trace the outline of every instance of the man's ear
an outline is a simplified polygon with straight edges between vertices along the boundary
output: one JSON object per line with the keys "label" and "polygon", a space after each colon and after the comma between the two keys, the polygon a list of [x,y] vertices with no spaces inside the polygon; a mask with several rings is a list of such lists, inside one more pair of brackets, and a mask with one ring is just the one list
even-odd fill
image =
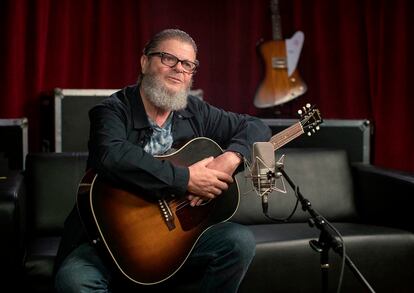
{"label": "man's ear", "polygon": [[149,60],[148,56],[144,55],[142,55],[140,60],[141,66],[141,71],[144,75],[145,74],[149,65]]}

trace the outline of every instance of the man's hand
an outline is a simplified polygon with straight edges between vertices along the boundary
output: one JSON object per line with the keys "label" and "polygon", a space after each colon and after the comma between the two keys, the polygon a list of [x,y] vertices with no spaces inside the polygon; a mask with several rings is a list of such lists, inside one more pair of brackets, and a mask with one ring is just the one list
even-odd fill
{"label": "man's hand", "polygon": [[[232,175],[242,161],[239,156],[232,152],[226,152],[215,158],[211,157],[198,162],[190,166],[190,178],[188,188],[190,194],[188,198],[191,202],[192,206],[200,205],[205,200],[212,199],[221,194],[223,190],[227,190],[229,183],[233,182]],[[198,195],[196,197],[192,194]]]}
{"label": "man's hand", "polygon": [[[215,159],[213,157],[209,157],[198,162],[194,164],[189,167],[190,175],[188,186],[188,192],[191,194],[195,194],[199,197],[205,199],[212,199],[222,193],[222,191],[228,189],[228,184],[233,182],[232,176],[226,173],[221,171],[208,168],[207,165]],[[193,202],[194,197],[190,195],[188,199],[192,201],[191,205],[193,206],[197,204],[198,200]]]}

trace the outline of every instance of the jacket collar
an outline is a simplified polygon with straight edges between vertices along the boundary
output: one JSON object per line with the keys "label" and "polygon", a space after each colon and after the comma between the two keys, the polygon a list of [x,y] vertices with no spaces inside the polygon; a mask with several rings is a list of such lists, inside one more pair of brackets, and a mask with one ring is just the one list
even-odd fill
{"label": "jacket collar", "polygon": [[191,118],[193,115],[194,114],[190,112],[189,113],[188,108],[187,108],[180,110],[176,111],[178,117],[183,116],[181,117],[187,118]]}
{"label": "jacket collar", "polygon": [[139,86],[135,86],[126,88],[126,94],[131,105],[131,111],[133,122],[133,127],[136,129],[150,128],[150,124],[148,120],[139,90]]}

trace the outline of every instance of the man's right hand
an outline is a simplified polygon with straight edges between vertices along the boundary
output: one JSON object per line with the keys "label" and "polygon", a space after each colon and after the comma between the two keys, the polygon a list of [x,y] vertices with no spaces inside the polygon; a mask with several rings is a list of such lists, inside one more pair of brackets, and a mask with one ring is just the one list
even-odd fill
{"label": "man's right hand", "polygon": [[196,198],[199,197],[204,200],[212,199],[219,195],[228,188],[228,184],[233,182],[233,178],[227,173],[212,169],[208,168],[207,169],[207,165],[215,159],[213,157],[209,157],[189,166],[190,176],[188,184],[188,192],[192,195],[189,195],[189,200],[191,200],[191,205],[198,205],[202,202]]}

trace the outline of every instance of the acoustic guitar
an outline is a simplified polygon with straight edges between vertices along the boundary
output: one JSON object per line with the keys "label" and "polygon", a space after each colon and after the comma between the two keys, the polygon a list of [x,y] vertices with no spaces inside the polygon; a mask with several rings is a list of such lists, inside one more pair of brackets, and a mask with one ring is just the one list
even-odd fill
{"label": "acoustic guitar", "polygon": [[[199,206],[191,207],[186,197],[178,197],[173,194],[167,194],[161,199],[152,199],[136,191],[111,184],[89,170],[79,185],[77,196],[77,207],[89,237],[104,257],[109,258],[122,275],[134,282],[144,285],[150,285],[162,282],[170,278],[182,267],[201,235],[213,225],[228,220],[235,214],[240,200],[238,184],[236,180],[217,198],[206,202]],[[224,152],[213,140],[203,137],[192,140],[173,153],[165,156],[156,156],[161,160],[167,160],[177,165],[189,166],[207,157],[220,155]],[[304,109],[301,120],[271,138],[275,150],[307,131],[315,131],[322,121],[319,110],[310,107]]]}
{"label": "acoustic guitar", "polygon": [[258,48],[258,50],[264,65],[264,78],[258,86],[254,100],[254,105],[258,108],[263,108],[275,106],[285,103],[305,93],[308,88],[300,76],[296,68],[298,62],[304,39],[304,33],[299,31],[294,34],[291,39],[283,40],[281,26],[281,20],[278,6],[278,0],[271,0],[272,26],[273,40],[261,43]]}

